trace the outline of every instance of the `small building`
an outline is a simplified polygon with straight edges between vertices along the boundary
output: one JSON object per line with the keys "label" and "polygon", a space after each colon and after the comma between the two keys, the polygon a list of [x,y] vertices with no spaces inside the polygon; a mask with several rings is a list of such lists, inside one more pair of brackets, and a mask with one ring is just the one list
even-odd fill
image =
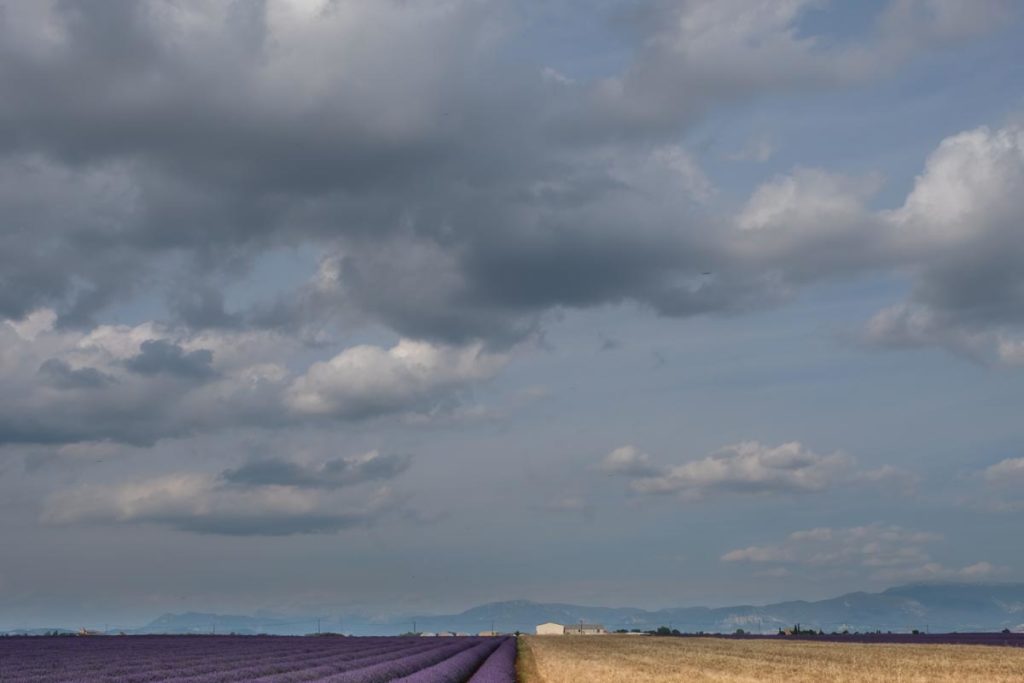
{"label": "small building", "polygon": [[564,635],[566,627],[564,625],[552,622],[549,622],[537,625],[535,630],[537,635]]}
{"label": "small building", "polygon": [[478,636],[483,637],[495,637],[501,635],[501,633],[497,631],[489,630],[478,632]]}
{"label": "small building", "polygon": [[580,622],[582,623],[564,626],[564,635],[600,635],[607,634],[607,630],[601,624],[587,624]]}

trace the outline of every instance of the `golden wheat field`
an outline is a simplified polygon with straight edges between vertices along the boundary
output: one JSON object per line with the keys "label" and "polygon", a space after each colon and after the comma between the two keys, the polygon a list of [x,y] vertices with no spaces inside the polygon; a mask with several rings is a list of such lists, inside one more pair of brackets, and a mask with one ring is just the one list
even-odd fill
{"label": "golden wheat field", "polygon": [[521,683],[603,683],[623,681],[716,681],[732,683],[763,681],[783,683],[835,681],[840,682],[894,681],[911,683],[954,682],[1021,683],[1024,679],[1024,648],[960,645],[860,644],[702,638],[667,638],[608,635],[591,637],[551,636],[520,637],[518,669]]}

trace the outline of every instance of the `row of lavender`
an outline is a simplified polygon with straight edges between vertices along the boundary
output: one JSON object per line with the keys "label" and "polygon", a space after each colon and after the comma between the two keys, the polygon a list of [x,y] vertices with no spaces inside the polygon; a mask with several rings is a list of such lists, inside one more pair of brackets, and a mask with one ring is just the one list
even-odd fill
{"label": "row of lavender", "polygon": [[134,636],[82,638],[64,637],[0,638],[0,681],[23,681],[35,683],[63,683],[67,681],[127,683],[229,683],[252,680],[261,683],[373,683],[391,681],[413,683],[514,683],[516,642],[514,638],[354,638],[332,637],[313,638],[261,636],[249,637],[215,636]]}

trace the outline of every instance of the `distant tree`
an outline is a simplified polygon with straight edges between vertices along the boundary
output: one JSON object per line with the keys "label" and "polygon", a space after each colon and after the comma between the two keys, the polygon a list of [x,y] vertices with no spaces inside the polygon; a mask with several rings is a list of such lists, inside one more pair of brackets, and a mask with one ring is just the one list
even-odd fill
{"label": "distant tree", "polygon": [[734,635],[746,635],[746,632],[741,628],[737,628],[734,633]]}
{"label": "distant tree", "polygon": [[662,636],[666,636],[671,635],[671,629],[665,626],[659,626],[655,632],[656,635]]}
{"label": "distant tree", "polygon": [[677,629],[672,629],[671,631],[671,635],[675,636],[679,636],[682,635],[680,631]]}
{"label": "distant tree", "polygon": [[1007,634],[1007,635],[1012,633],[1010,629],[1009,628],[1005,628],[1000,632],[1003,634]]}

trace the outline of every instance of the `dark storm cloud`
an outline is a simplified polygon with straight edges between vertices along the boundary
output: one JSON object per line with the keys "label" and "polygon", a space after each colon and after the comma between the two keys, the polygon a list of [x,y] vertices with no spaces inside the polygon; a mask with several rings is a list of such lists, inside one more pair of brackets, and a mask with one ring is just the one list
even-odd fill
{"label": "dark storm cloud", "polygon": [[[806,3],[754,3],[754,21],[730,21],[737,8],[730,3],[649,3],[632,20],[634,53],[622,72],[580,82],[506,57],[524,49],[506,29],[531,15],[502,2],[429,4],[335,2],[306,17],[299,6],[271,3],[191,4],[120,1],[96,4],[11,2],[0,20],[0,165],[13,177],[24,164],[39,166],[20,195],[48,197],[46,203],[1,202],[0,221],[20,227],[0,237],[0,314],[17,318],[43,304],[57,308],[63,325],[88,325],[103,308],[151,285],[155,265],[172,254],[192,261],[192,272],[230,273],[269,246],[309,242],[341,257],[345,265],[334,292],[302,293],[228,314],[219,295],[191,277],[172,276],[170,312],[195,327],[314,325],[332,317],[379,321],[406,335],[450,341],[482,338],[507,344],[535,330],[544,311],[633,300],[672,317],[743,309],[782,297],[768,271],[788,263],[761,264],[737,258],[724,230],[692,208],[700,189],[663,180],[675,172],[663,153],[703,111],[765,92],[842,84],[862,77],[865,50],[818,50],[794,33]],[[883,60],[896,60],[884,32],[867,40]],[[932,33],[924,21],[914,44],[922,50]],[[76,192],[84,177],[100,192]],[[709,268],[717,272],[714,282],[698,282]]]}
{"label": "dark storm cloud", "polygon": [[243,485],[277,485],[332,489],[371,481],[392,479],[406,470],[411,463],[411,456],[398,454],[382,455],[372,452],[363,456],[334,458],[314,466],[307,465],[289,460],[268,458],[251,460],[237,468],[224,471],[221,476],[227,483]]}
{"label": "dark storm cloud", "polygon": [[125,361],[125,367],[132,372],[144,375],[157,375],[161,374],[189,379],[200,380],[212,378],[216,373],[212,367],[213,353],[207,349],[202,349],[186,352],[178,345],[165,340],[149,340],[141,343],[139,354]]}
{"label": "dark storm cloud", "polygon": [[163,524],[182,531],[211,535],[246,536],[284,536],[304,534],[328,534],[359,527],[369,526],[376,521],[376,516],[367,514],[353,513],[349,514],[320,514],[249,516],[241,517],[222,516],[176,517],[164,519],[157,517],[147,521],[158,524]]}
{"label": "dark storm cloud", "polygon": [[40,365],[38,373],[47,383],[62,389],[89,389],[102,387],[116,381],[111,375],[102,372],[95,368],[89,367],[74,369],[65,361],[55,358],[50,358]]}

